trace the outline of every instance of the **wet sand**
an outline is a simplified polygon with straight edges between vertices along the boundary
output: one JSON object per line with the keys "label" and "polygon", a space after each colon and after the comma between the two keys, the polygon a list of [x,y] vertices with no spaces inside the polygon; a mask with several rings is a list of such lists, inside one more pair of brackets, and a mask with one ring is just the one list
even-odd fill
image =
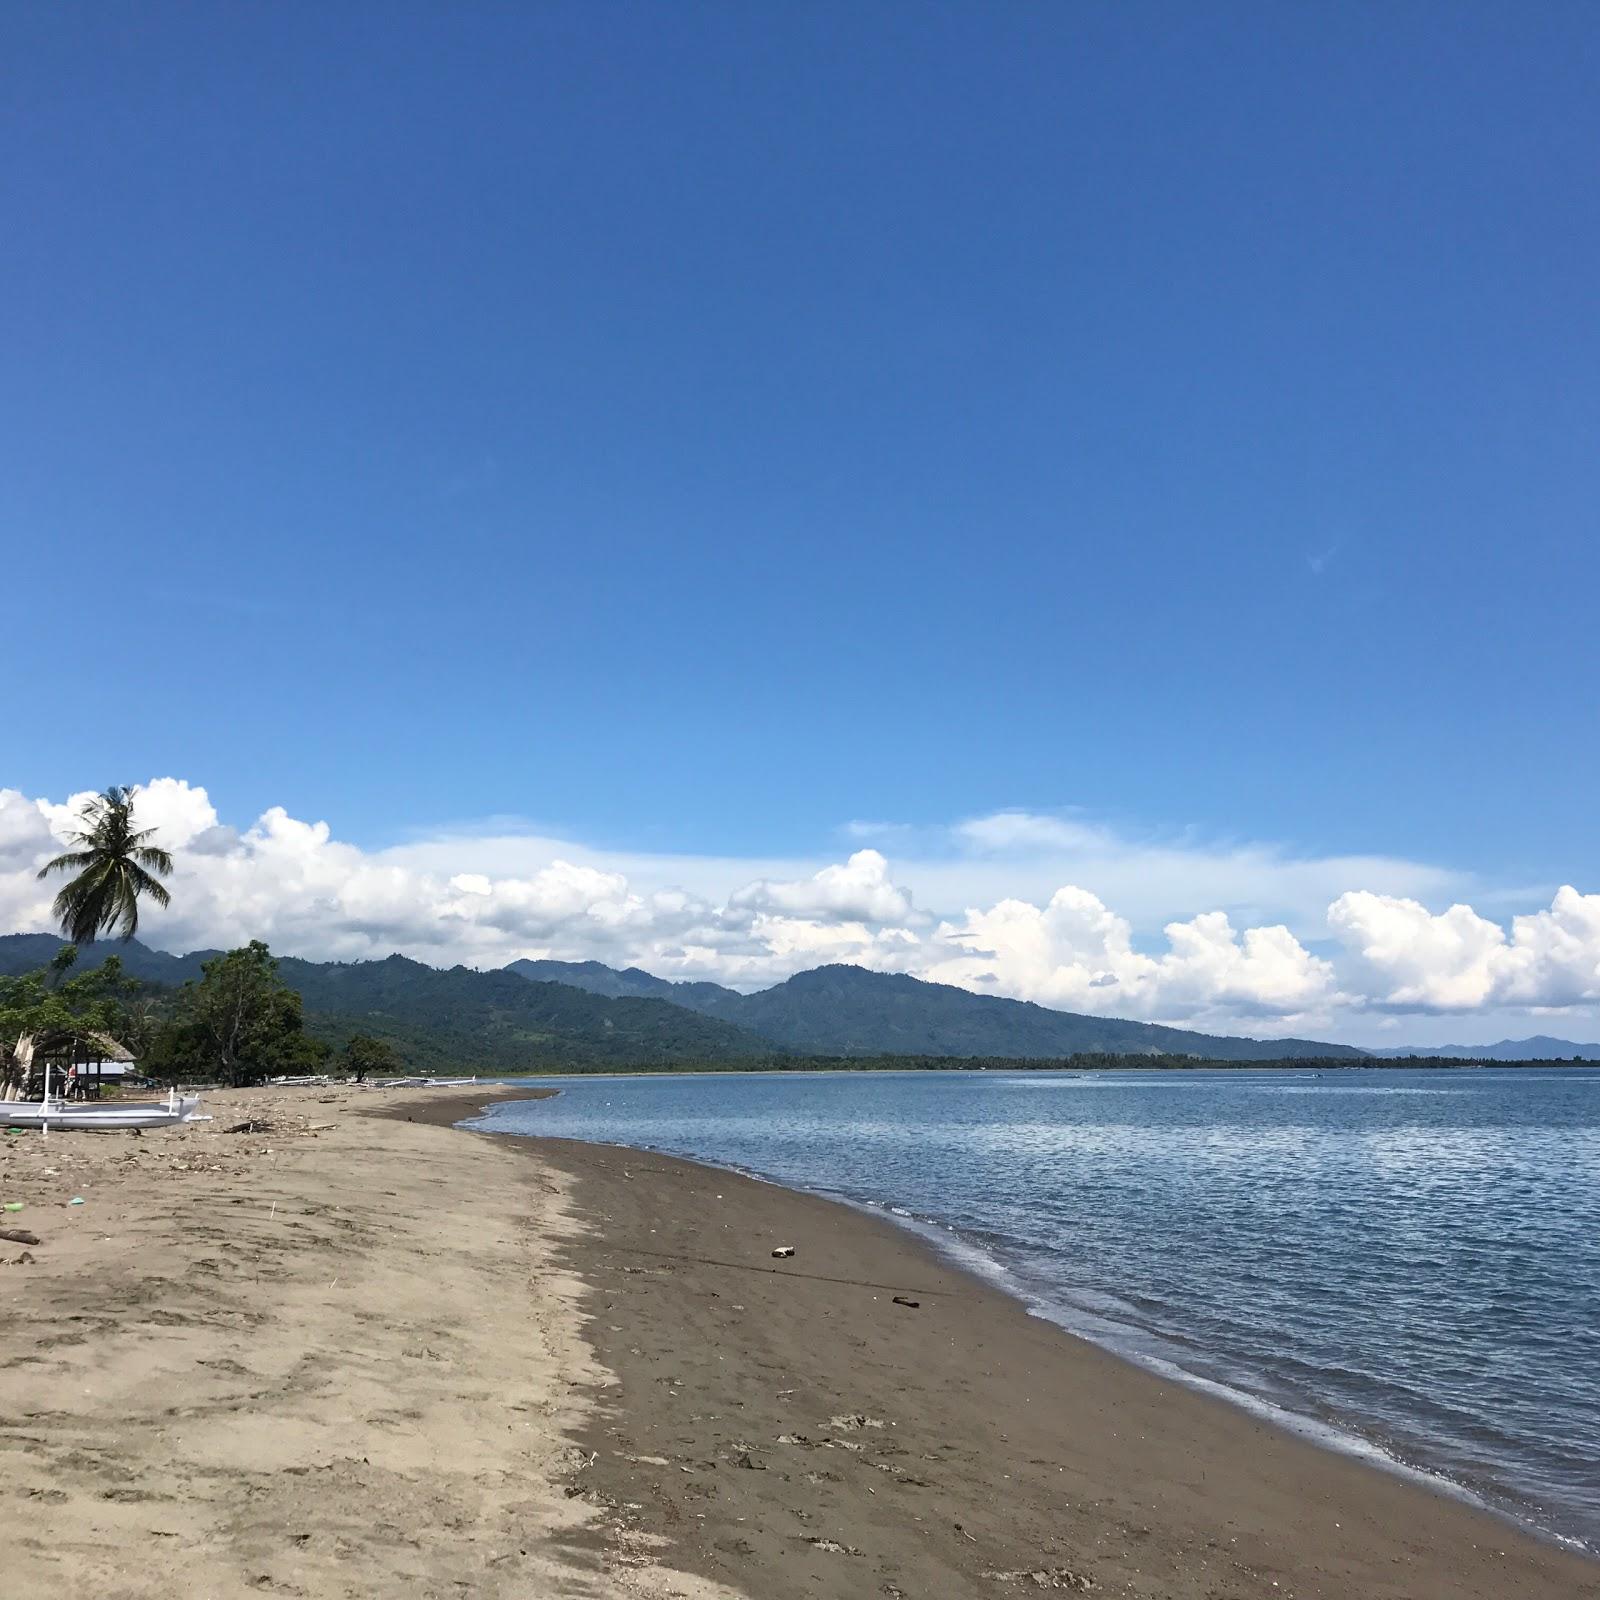
{"label": "wet sand", "polygon": [[[5,1599],[393,1596],[1002,1597],[1044,1590],[1155,1597],[1600,1597],[1600,1565],[1536,1541],[1494,1517],[1321,1449],[1062,1334],[886,1223],[840,1206],[684,1162],[610,1148],[453,1131],[487,1092],[305,1089],[210,1097],[215,1123],[153,1134],[0,1138],[0,1191],[27,1204],[3,1223],[37,1231],[39,1247],[0,1244],[0,1455],[10,1516],[0,1582]],[[248,1117],[273,1124],[261,1134],[226,1131]]]}
{"label": "wet sand", "polygon": [[[1042,1321],[895,1226],[850,1208],[684,1161],[611,1147],[499,1136],[570,1178],[575,1231],[560,1248],[562,1263],[588,1286],[589,1337],[600,1362],[620,1379],[582,1433],[595,1461],[581,1476],[587,1491],[642,1530],[668,1539],[672,1563],[766,1600],[805,1596],[1000,1596],[1048,1590],[1200,1600],[1242,1597],[1600,1597],[1600,1564],[1529,1536],[1496,1516],[1290,1434],[1227,1403],[1162,1380]],[[793,1244],[794,1258],[774,1261],[771,1249]]]}

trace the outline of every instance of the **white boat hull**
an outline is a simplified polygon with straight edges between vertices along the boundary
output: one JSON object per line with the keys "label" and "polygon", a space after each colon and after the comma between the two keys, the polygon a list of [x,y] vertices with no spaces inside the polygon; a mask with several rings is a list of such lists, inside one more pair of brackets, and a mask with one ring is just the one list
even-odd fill
{"label": "white boat hull", "polygon": [[0,1127],[89,1131],[112,1131],[170,1126],[189,1121],[195,1116],[199,1105],[199,1095],[170,1098],[167,1102],[139,1104],[107,1104],[97,1105],[61,1102],[0,1102]]}

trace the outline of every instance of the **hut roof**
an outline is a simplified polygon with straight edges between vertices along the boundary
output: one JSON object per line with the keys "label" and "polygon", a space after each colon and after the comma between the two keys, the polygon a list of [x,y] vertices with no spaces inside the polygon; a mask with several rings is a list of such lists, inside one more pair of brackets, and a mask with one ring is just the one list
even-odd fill
{"label": "hut roof", "polygon": [[136,1059],[128,1048],[108,1034],[95,1030],[50,1029],[31,1035],[24,1035],[19,1038],[14,1053],[17,1064],[24,1071],[28,1070],[36,1055],[53,1055],[65,1046],[85,1046],[87,1052],[104,1061],[131,1064]]}

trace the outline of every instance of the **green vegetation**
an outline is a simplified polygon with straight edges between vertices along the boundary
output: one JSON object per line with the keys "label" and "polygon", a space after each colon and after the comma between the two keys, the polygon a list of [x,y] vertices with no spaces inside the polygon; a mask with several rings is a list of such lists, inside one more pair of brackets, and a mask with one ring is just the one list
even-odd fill
{"label": "green vegetation", "polygon": [[[712,1061],[708,1060],[631,1066],[624,1069],[564,1064],[529,1072],[527,1076],[584,1076],[622,1070],[631,1074],[775,1072],[986,1071],[998,1073],[1039,1072],[1132,1072],[1158,1070],[1294,1071],[1315,1075],[1387,1068],[1424,1069],[1483,1068],[1483,1059],[1424,1056],[1376,1059],[1359,1056],[1307,1057],[1291,1056],[1250,1060],[1182,1055],[1088,1052],[1059,1057],[1023,1058],[999,1056],[963,1057],[936,1055],[818,1056],[792,1054]],[[1594,1064],[1562,1059],[1514,1061],[1496,1060],[1488,1065],[1547,1068]]]}
{"label": "green vegetation", "polygon": [[170,895],[153,874],[169,875],[174,867],[169,853],[149,843],[155,831],[134,829],[134,789],[112,786],[86,804],[79,818],[81,826],[69,836],[80,847],[56,857],[38,871],[41,880],[56,872],[77,874],[58,892],[51,909],[69,940],[78,944],[90,943],[101,933],[116,927],[123,941],[131,940],[138,927],[139,899],[144,895],[163,908],[170,903]]}
{"label": "green vegetation", "polygon": [[746,995],[709,983],[670,983],[632,968],[618,972],[595,962],[520,961],[505,969],[606,994],[649,995],[737,1026],[772,1048],[791,1053],[863,1058],[892,1054],[958,1058],[1007,1057],[1045,1059],[1099,1051],[1142,1056],[1155,1053],[1241,1061],[1333,1056],[1360,1059],[1363,1053],[1352,1047],[1294,1039],[1264,1040],[1210,1035],[1166,1026],[1058,1011],[1031,1003],[848,965],[830,965],[803,972],[771,988]]}
{"label": "green vegetation", "polygon": [[348,1040],[338,1062],[344,1072],[354,1077],[357,1082],[363,1082],[369,1076],[398,1073],[403,1070],[404,1064],[397,1051],[388,1042],[365,1035],[355,1035]]}
{"label": "green vegetation", "polygon": [[[527,978],[514,971],[438,970],[398,956],[376,962],[333,964],[274,959],[261,943],[231,952],[172,958],[134,943],[94,972],[78,973],[75,949],[43,935],[0,936],[0,974],[31,962],[32,971],[0,980],[0,1041],[40,1028],[74,1025],[108,1033],[132,1048],[147,1071],[169,1079],[241,1081],[330,1070],[368,1077],[397,1072],[518,1076],[629,1072],[983,1070],[1004,1072],[1235,1068],[1331,1072],[1379,1065],[1421,1068],[1479,1066],[1481,1059],[1427,1056],[1378,1060],[1352,1049],[1282,1041],[1231,1040],[1107,1019],[1085,1018],[855,969],[819,969],[768,992],[796,1013],[795,1030],[826,1034],[832,1026],[853,1031],[852,1049],[775,1047],[754,1031],[659,998],[608,994]],[[958,1047],[966,1036],[993,1038],[1006,1021],[1019,1023],[1021,1044],[1038,1036],[1028,1028],[1110,1028],[1117,1046],[1028,1051],[1020,1055]],[[878,1029],[906,1039],[933,1028],[937,1048],[865,1049],[873,996],[887,1008]],[[1182,1040],[1183,1048],[1149,1048],[1149,1039]],[[842,1013],[834,1025],[817,1018],[831,1005]],[[913,1001],[929,1003],[919,1022]]]}
{"label": "green vegetation", "polygon": [[304,1031],[301,996],[279,978],[277,963],[264,943],[257,941],[206,962],[200,982],[185,984],[176,996],[171,1019],[157,1032],[144,1065],[151,1075],[166,1079],[220,1078],[230,1084],[247,1084],[278,1074],[298,1075],[322,1070],[331,1052],[328,1044]]}
{"label": "green vegetation", "polygon": [[766,1042],[734,1026],[659,1000],[603,997],[560,984],[534,982],[505,971],[478,972],[464,967],[441,970],[395,955],[382,961],[344,964],[283,960],[282,976],[303,995],[309,1028],[339,1048],[357,1034],[391,1043],[415,1072],[525,1073],[572,1068],[612,1070],[769,1055]]}
{"label": "green vegetation", "polygon": [[126,977],[118,957],[110,956],[99,968],[68,977],[78,954],[74,945],[64,945],[48,965],[21,975],[0,977],[0,1095],[15,1095],[21,1083],[14,1048],[23,1037],[61,1031],[103,1033],[122,1042],[132,1038],[142,1024],[138,1001],[139,983]]}

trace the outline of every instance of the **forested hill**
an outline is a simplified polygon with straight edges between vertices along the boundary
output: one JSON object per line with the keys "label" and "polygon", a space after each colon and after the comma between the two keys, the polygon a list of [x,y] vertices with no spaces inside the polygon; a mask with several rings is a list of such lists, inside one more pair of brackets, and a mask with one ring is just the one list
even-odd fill
{"label": "forested hill", "polygon": [[1505,1040],[1485,1045],[1449,1045],[1434,1047],[1388,1047],[1371,1050],[1370,1054],[1383,1059],[1429,1057],[1509,1062],[1537,1061],[1600,1061],[1600,1043],[1582,1043],[1549,1036],[1540,1035],[1518,1040]]}
{"label": "forested hill", "polygon": [[1166,1026],[1059,1011],[1028,1002],[975,994],[955,987],[846,965],[821,966],[767,989],[746,996],[712,983],[671,983],[634,968],[620,971],[595,963],[521,962],[506,969],[607,993],[650,993],[740,1025],[774,1045],[794,1052],[835,1056],[919,1055],[1013,1058],[1056,1058],[1087,1052],[1184,1055],[1226,1060],[1345,1057],[1360,1058],[1365,1053],[1353,1047],[1306,1040],[1215,1036]]}
{"label": "forested hill", "polygon": [[736,991],[712,982],[668,981],[635,967],[615,969],[597,961],[572,962],[524,959],[512,962],[504,969],[530,979],[564,984],[606,996],[662,999],[706,1014],[732,1018],[746,997]]}
{"label": "forested hill", "polygon": [[[506,971],[441,970],[396,955],[380,961],[344,964],[282,959],[278,976],[302,996],[307,1030],[337,1045],[358,1032],[393,1043],[413,1071],[520,1073],[567,1067],[613,1068],[760,1058],[772,1054],[772,1046],[735,1026],[659,1000],[600,996],[570,986],[536,981]],[[201,963],[215,951],[174,957],[132,942],[108,942],[81,949],[78,970],[89,970],[110,955],[118,956],[129,975],[169,989],[201,976]],[[15,975],[47,965],[63,943],[50,935],[0,935],[0,975]]]}
{"label": "forested hill", "polygon": [[510,1071],[560,1065],[620,1065],[738,1058],[771,1054],[771,1046],[735,1026],[659,1000],[600,996],[567,985],[535,981],[504,971],[477,971],[463,967],[441,970],[395,955],[376,963],[328,964],[283,959],[280,977],[302,995],[309,1023],[319,1032],[331,1032],[330,1023],[392,1039],[415,1062],[426,1045],[461,1066]]}
{"label": "forested hill", "polygon": [[[308,1028],[336,1043],[358,1031],[390,1040],[416,1069],[526,1071],[551,1066],[655,1065],[769,1056],[775,1052],[857,1057],[897,1054],[945,1057],[1058,1058],[1089,1052],[1138,1055],[1166,1054],[1239,1061],[1364,1055],[1352,1047],[1308,1041],[1217,1036],[1151,1024],[1079,1014],[841,964],[818,968],[746,996],[712,983],[672,983],[636,969],[615,970],[598,963],[518,962],[502,970],[436,969],[397,955],[381,961],[342,964],[283,959],[279,975],[303,996]],[[116,953],[131,976],[170,988],[198,976],[209,951],[174,957],[133,942],[88,947],[79,955],[82,968]],[[62,945],[53,935],[0,935],[0,974],[22,973],[45,965]]]}
{"label": "forested hill", "polygon": [[[178,956],[149,948],[136,939],[125,942],[114,940],[80,948],[79,965],[86,970],[100,964],[109,954],[119,957],[127,975],[146,983],[172,987],[200,977],[203,963],[221,952],[211,949]],[[65,942],[53,934],[0,934],[0,976],[18,976],[47,966]]]}
{"label": "forested hill", "polygon": [[1057,1057],[1086,1052],[1189,1055],[1223,1060],[1363,1056],[1353,1047],[1301,1040],[1217,1036],[1157,1025],[1053,1010],[1030,1002],[983,995],[902,975],[878,973],[852,966],[832,965],[799,974],[784,983],[749,996],[730,1018],[785,1048],[810,1053],[852,1055],[895,1053],[964,1056]]}

